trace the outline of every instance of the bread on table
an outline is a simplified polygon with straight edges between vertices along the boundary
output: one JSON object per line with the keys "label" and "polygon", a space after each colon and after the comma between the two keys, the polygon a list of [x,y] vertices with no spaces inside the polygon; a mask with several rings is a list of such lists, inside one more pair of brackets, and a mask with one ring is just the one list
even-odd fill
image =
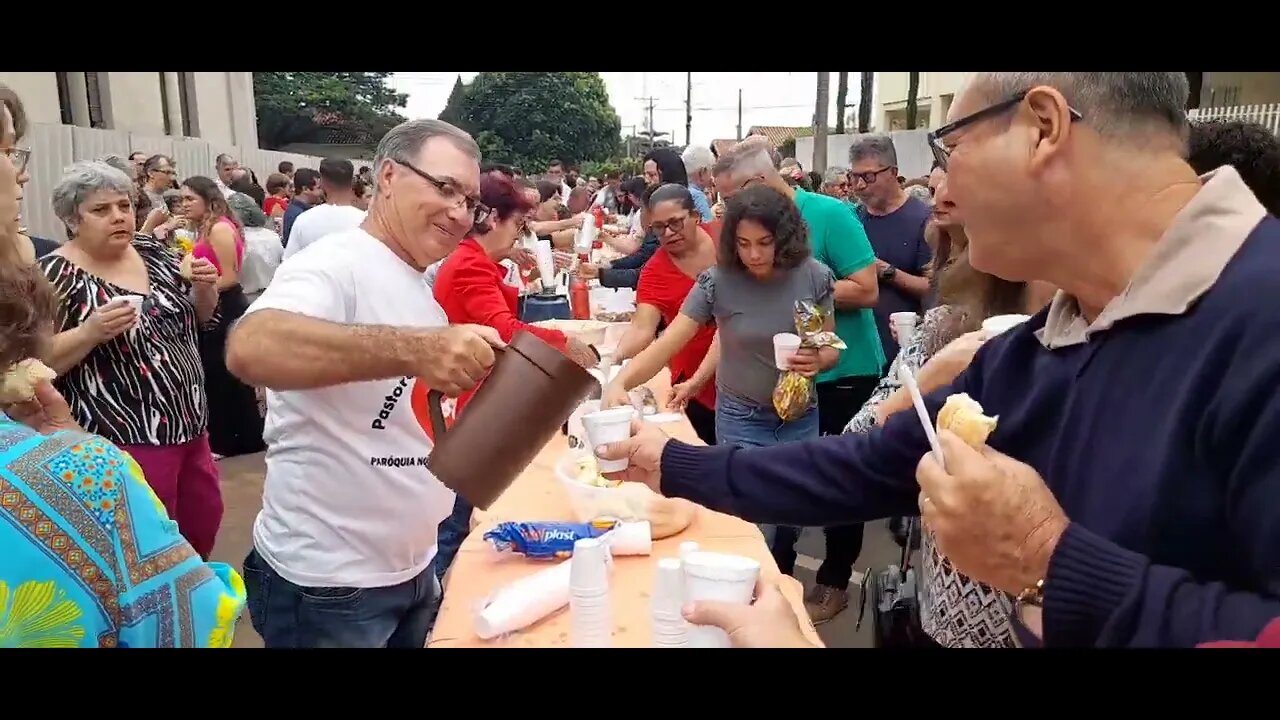
{"label": "bread on table", "polygon": [[29,401],[35,397],[35,388],[42,381],[51,381],[56,378],[56,373],[38,359],[28,358],[11,366],[0,379],[0,403],[5,405]]}
{"label": "bread on table", "polygon": [[982,405],[965,393],[959,393],[949,396],[937,416],[937,431],[950,430],[972,447],[977,447],[984,444],[997,425],[998,417],[991,417],[984,414]]}

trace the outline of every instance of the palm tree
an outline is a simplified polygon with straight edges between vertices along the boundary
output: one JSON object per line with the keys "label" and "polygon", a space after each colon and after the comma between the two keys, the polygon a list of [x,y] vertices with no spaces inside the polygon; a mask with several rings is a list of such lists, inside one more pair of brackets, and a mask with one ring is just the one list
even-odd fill
{"label": "palm tree", "polygon": [[838,82],[836,102],[837,110],[835,130],[835,134],[844,134],[845,130],[845,109],[847,100],[848,86],[848,71],[838,73]]}
{"label": "palm tree", "polygon": [[869,131],[871,119],[873,88],[874,90],[874,72],[860,72],[860,93],[858,105],[858,133],[865,133]]}
{"label": "palm tree", "polygon": [[916,128],[918,116],[918,106],[919,72],[908,72],[908,83],[909,83],[906,103],[906,129],[910,130]]}

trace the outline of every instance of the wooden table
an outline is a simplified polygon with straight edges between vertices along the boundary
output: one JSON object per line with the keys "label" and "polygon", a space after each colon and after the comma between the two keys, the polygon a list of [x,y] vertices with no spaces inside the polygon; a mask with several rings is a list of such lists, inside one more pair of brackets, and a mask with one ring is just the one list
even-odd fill
{"label": "wooden table", "polygon": [[[569,647],[569,616],[566,609],[514,634],[486,641],[478,638],[473,631],[473,611],[487,596],[506,584],[550,566],[550,562],[498,555],[483,539],[483,533],[502,521],[575,521],[568,499],[554,471],[554,464],[568,448],[563,435],[557,434],[509,489],[485,512],[477,511],[471,534],[464,540],[446,579],[446,592],[428,647]],[[802,586],[795,579],[781,575],[756,525],[700,507],[691,526],[675,536],[655,542],[650,556],[616,558],[610,580],[614,647],[650,647],[649,598],[658,559],[677,555],[679,543],[693,540],[704,550],[744,555],[760,561],[763,576],[778,581],[812,643],[821,644],[804,608]],[[665,431],[686,442],[699,442],[687,419],[662,426]],[[648,384],[661,400],[670,384],[666,370]]]}

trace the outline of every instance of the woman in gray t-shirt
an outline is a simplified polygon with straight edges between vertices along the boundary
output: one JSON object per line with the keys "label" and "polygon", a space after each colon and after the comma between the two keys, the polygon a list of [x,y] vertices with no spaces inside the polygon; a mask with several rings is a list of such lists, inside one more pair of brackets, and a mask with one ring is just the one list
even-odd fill
{"label": "woman in gray t-shirt", "polygon": [[[781,371],[775,367],[772,337],[778,333],[795,332],[794,309],[796,301],[808,301],[832,313],[834,279],[830,270],[811,256],[807,229],[792,199],[771,188],[759,184],[737,192],[727,203],[720,236],[717,265],[701,273],[677,317],[657,340],[633,359],[612,383],[627,390],[648,380],[706,324],[716,321],[719,338],[693,378],[673,388],[676,401],[695,395],[703,382],[714,374],[717,384],[716,443],[750,447],[819,437],[816,395],[807,414],[784,424],[773,409],[772,392]],[[840,352],[832,348],[805,349],[792,356],[790,368],[810,377],[836,364]],[[826,330],[834,329],[834,320],[828,314]]]}

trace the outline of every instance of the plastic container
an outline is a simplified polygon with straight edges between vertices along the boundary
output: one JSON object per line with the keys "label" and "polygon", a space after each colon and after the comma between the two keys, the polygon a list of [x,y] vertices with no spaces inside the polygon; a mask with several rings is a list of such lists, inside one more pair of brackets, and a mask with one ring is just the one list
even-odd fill
{"label": "plastic container", "polygon": [[647,519],[648,504],[654,494],[645,487],[634,483],[624,484],[613,488],[588,485],[577,481],[577,460],[591,453],[589,449],[567,451],[556,464],[556,475],[564,488],[578,522],[587,522],[602,518],[611,518],[629,522]]}

